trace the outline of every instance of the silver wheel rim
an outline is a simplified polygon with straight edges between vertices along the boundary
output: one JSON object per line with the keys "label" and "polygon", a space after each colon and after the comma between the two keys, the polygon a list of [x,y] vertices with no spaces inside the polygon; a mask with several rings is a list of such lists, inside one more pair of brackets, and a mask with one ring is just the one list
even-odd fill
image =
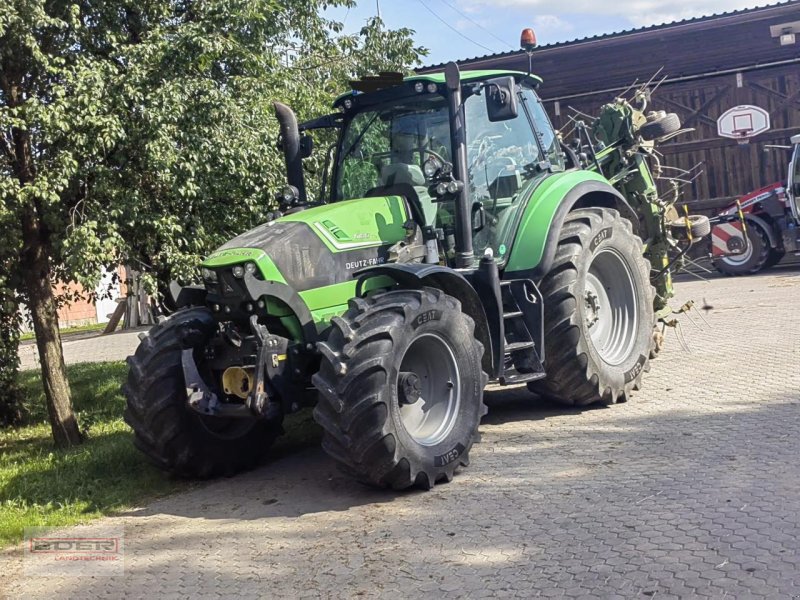
{"label": "silver wheel rim", "polygon": [[610,365],[619,365],[628,357],[635,343],[639,324],[638,297],[631,270],[623,256],[612,248],[606,248],[595,255],[587,273],[585,288],[585,322],[592,345],[603,360]]}
{"label": "silver wheel rim", "polygon": [[750,260],[753,252],[753,243],[747,243],[745,253],[737,255],[733,255],[722,257],[722,261],[733,266],[738,266],[745,263]]}
{"label": "silver wheel rim", "polygon": [[[400,417],[403,427],[416,442],[424,446],[433,446],[444,440],[451,432],[455,424],[460,404],[460,375],[458,365],[454,355],[448,344],[438,335],[431,333],[425,333],[416,338],[407,349],[401,362],[397,385]],[[402,377],[413,377],[418,384],[418,398],[405,397],[402,388]]]}

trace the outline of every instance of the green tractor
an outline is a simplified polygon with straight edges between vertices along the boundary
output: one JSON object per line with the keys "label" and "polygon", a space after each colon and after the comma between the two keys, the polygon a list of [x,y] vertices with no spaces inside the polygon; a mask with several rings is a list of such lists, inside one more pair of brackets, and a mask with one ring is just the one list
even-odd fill
{"label": "green tractor", "polygon": [[[126,420],[135,432],[135,444],[160,467],[179,476],[205,477],[236,472],[257,462],[282,430],[282,417],[314,403],[314,418],[324,431],[323,447],[345,472],[368,484],[399,489],[448,481],[467,460],[486,409],[482,392],[489,381],[505,385],[526,383],[535,394],[574,406],[625,401],[640,384],[654,348],[653,333],[671,291],[668,251],[679,243],[670,234],[670,203],[659,200],[647,162],[653,144],[642,140],[647,127],[665,135],[676,129],[662,117],[647,118],[624,101],[611,105],[575,145],[566,146],[554,130],[535,91],[541,80],[523,72],[464,71],[451,62],[442,73],[403,78],[389,74],[354,82],[354,90],[336,99],[334,113],[299,125],[289,107],[275,103],[289,180],[274,219],[231,240],[202,262],[202,285],[171,287],[178,311],[148,332],[129,362]],[[315,201],[306,194],[302,162],[311,152],[310,130],[333,128],[338,139],[330,163],[328,191]]]}

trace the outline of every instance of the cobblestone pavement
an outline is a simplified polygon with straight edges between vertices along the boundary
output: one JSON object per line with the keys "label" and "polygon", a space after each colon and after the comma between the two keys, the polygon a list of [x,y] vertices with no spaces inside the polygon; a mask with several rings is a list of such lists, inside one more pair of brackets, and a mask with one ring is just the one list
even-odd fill
{"label": "cobblestone pavement", "polygon": [[684,333],[692,353],[684,351],[670,331],[666,349],[629,403],[607,408],[574,411],[536,403],[523,388],[487,391],[491,409],[482,426],[483,441],[472,450],[472,464],[451,483],[428,492],[388,493],[367,489],[339,475],[320,449],[309,448],[234,478],[216,481],[105,522],[126,527],[126,574],[124,578],[22,578],[19,550],[4,555],[2,587],[10,597],[183,597],[296,598],[383,597],[730,598],[800,598],[800,466],[800,372],[796,366],[800,357],[800,271],[783,269],[756,277],[679,283],[680,301],[690,298],[713,305],[707,316],[714,329],[699,330],[682,317]]}
{"label": "cobblestone pavement", "polygon": [[[137,329],[117,332],[105,335],[101,335],[95,332],[71,335],[64,338],[62,345],[66,364],[71,364],[79,362],[96,362],[116,360],[124,360],[126,356],[134,351],[139,342],[138,334],[148,328],[144,327]],[[27,341],[20,345],[19,353],[21,369],[31,369],[40,367],[37,347],[34,341]]]}

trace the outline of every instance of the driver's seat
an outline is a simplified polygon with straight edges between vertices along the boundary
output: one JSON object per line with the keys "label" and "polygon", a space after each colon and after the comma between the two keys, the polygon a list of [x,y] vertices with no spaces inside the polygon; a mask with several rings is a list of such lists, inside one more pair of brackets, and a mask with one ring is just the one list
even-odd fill
{"label": "driver's seat", "polygon": [[430,196],[423,172],[419,166],[400,162],[396,162],[383,166],[380,173],[380,180],[381,186],[389,187],[396,184],[407,184],[412,186],[415,190],[419,199],[420,205],[427,225],[434,225],[438,209],[437,205]]}

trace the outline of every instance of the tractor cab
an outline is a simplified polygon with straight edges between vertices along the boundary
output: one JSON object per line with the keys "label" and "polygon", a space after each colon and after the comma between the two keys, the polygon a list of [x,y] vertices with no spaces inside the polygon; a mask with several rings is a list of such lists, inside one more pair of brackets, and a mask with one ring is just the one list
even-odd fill
{"label": "tractor cab", "polygon": [[789,173],[787,189],[787,195],[794,219],[800,224],[800,134],[791,137],[791,142],[793,146],[793,152],[791,161],[789,167]]}
{"label": "tractor cab", "polygon": [[[447,263],[456,264],[457,247],[471,245],[471,256],[482,256],[488,249],[501,263],[507,258],[517,218],[528,194],[545,175],[565,168],[557,137],[534,89],[541,81],[533,75],[508,71],[466,71],[459,74],[460,102],[454,116],[450,105],[451,97],[443,73],[401,78],[386,76],[353,82],[354,91],[339,97],[334,104],[342,113],[299,125],[301,132],[332,124],[341,129],[336,152],[332,160],[330,194],[321,200],[329,202],[397,194],[407,198],[420,226],[430,228],[443,238]],[[469,223],[469,227],[459,231],[459,217]],[[470,266],[470,260],[463,257],[458,266]],[[463,149],[464,163],[460,164],[459,151]],[[453,115],[458,131],[452,128]]]}

